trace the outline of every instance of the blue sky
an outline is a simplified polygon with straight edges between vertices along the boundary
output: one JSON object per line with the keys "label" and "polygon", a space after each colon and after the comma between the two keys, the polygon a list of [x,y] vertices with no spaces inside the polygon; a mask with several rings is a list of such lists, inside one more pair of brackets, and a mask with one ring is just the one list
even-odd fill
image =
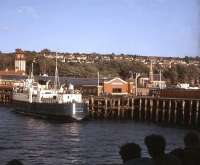
{"label": "blue sky", "polygon": [[39,51],[45,48],[55,51],[66,52],[82,52],[113,53],[118,54],[122,53],[148,55],[167,56],[195,56],[200,55],[200,16],[199,18],[200,11],[199,0],[0,0],[0,50],[3,52],[12,52],[17,48],[21,48],[25,50],[34,50]]}

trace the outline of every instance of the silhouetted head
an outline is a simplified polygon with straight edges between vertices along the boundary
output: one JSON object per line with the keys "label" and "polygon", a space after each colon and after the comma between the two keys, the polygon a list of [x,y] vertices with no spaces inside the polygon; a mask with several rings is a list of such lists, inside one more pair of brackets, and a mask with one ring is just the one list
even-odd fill
{"label": "silhouetted head", "polygon": [[120,154],[123,161],[124,162],[125,162],[132,159],[140,158],[141,156],[141,149],[139,145],[134,143],[127,143],[123,145],[120,147],[119,155]]}
{"label": "silhouetted head", "polygon": [[159,135],[151,134],[153,135],[146,136],[145,139],[145,143],[148,149],[148,151],[151,157],[159,157],[159,156],[164,154],[166,143],[166,142],[163,136]]}
{"label": "silhouetted head", "polygon": [[22,165],[24,164],[20,161],[16,159],[14,159],[10,161],[5,165]]}
{"label": "silhouetted head", "polygon": [[199,135],[195,132],[190,132],[186,134],[184,138],[184,141],[185,147],[199,147],[200,143]]}

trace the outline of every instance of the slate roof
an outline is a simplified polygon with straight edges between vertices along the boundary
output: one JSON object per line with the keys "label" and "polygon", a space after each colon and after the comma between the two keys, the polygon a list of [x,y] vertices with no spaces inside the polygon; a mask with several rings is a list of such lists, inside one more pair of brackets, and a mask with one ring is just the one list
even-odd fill
{"label": "slate roof", "polygon": [[[61,85],[62,84],[66,84],[64,83],[68,84],[71,83],[76,86],[97,86],[98,82],[98,79],[96,78],[83,78],[67,77],[59,77]],[[14,80],[12,81],[17,80],[17,81],[19,80],[23,80],[29,77],[26,75],[27,76],[21,75],[0,75],[0,79],[7,80]],[[54,76],[42,77],[44,76],[35,76],[35,80],[38,81],[38,80],[42,80],[46,81],[51,80],[52,84],[54,81]],[[99,84],[102,85],[104,81],[107,81],[111,79],[99,79]]]}
{"label": "slate roof", "polygon": [[[76,86],[85,85],[91,85],[91,86],[99,84],[98,83],[98,79],[96,78],[82,78],[66,77],[59,77],[61,85],[62,84],[67,83],[67,84],[71,83]],[[41,80],[47,80],[45,81],[52,80],[50,81],[54,82],[54,76],[51,76],[45,77],[40,76],[36,79]],[[104,80],[105,79],[99,79],[99,83],[102,84]]]}
{"label": "slate roof", "polygon": [[29,76],[23,75],[0,75],[0,79],[5,80],[14,80],[12,81],[17,80],[23,80],[27,78]]}

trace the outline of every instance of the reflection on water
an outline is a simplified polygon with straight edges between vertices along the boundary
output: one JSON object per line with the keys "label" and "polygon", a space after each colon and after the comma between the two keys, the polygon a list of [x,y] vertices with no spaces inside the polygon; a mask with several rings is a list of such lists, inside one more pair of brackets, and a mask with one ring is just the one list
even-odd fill
{"label": "reflection on water", "polygon": [[143,140],[145,136],[154,133],[159,133],[165,136],[168,142],[167,149],[168,151],[177,146],[183,146],[183,137],[187,130],[174,128],[165,128],[157,126],[153,124],[138,123],[131,121],[94,121],[67,123],[58,123],[15,114],[6,108],[0,108],[0,161],[3,165],[9,160],[16,158],[21,159],[25,164],[34,165],[39,165],[71,164],[75,165],[82,164],[88,165],[93,164],[120,164],[121,160],[118,153],[120,144],[133,141],[141,145],[143,154],[143,156],[148,156]]}

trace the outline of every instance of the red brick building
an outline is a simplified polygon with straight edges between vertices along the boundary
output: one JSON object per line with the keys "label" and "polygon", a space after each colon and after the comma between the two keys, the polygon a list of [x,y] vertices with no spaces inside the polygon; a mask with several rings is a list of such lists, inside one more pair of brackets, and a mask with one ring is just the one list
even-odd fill
{"label": "red brick building", "polygon": [[133,82],[129,82],[125,81],[120,78],[116,77],[116,78],[109,80],[103,82],[103,92],[104,94],[117,95],[125,95],[134,93],[134,89]]}

